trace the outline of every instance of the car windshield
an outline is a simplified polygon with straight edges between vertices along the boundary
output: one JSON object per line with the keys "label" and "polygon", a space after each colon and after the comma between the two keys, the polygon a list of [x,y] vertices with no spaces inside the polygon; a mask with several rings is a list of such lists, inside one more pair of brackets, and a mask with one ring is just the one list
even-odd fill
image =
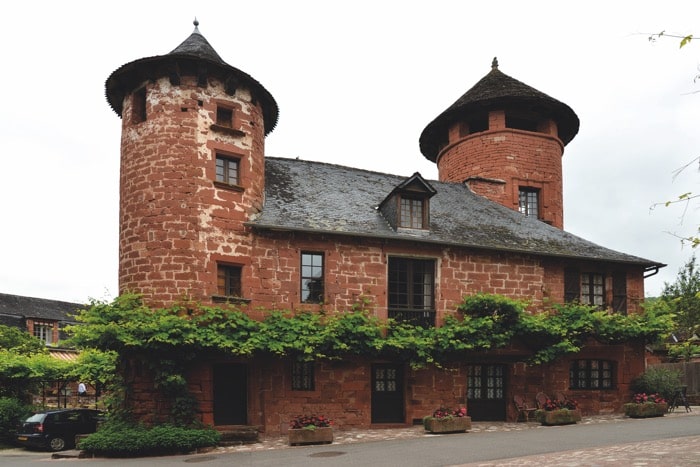
{"label": "car windshield", "polygon": [[30,417],[26,420],[26,422],[31,423],[39,423],[43,422],[43,421],[46,416],[46,414],[40,413],[39,414],[35,414]]}

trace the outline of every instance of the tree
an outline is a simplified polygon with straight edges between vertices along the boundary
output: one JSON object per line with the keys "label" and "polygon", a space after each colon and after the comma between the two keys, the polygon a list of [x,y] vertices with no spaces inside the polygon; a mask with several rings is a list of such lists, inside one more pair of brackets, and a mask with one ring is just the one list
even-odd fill
{"label": "tree", "polygon": [[0,325],[0,349],[11,351],[18,354],[27,355],[47,352],[45,345],[41,340],[31,335],[25,330],[10,326]]}
{"label": "tree", "polygon": [[[648,38],[650,42],[655,42],[659,39],[666,38],[680,39],[679,48],[683,48],[698,39],[692,34],[671,34],[661,31],[660,33],[650,34]],[[665,207],[678,204],[684,206],[683,218],[692,201],[700,198],[700,194],[695,194],[691,192],[687,192],[680,195],[675,199],[653,205],[652,209],[662,203]],[[688,235],[679,235],[682,244],[689,243],[694,249],[700,245],[700,224],[695,233]],[[700,157],[695,157],[684,166],[674,171],[674,178],[689,167],[697,163],[700,170]],[[700,78],[700,73],[693,78],[696,83]]]}
{"label": "tree", "polygon": [[691,339],[694,334],[700,333],[700,269],[696,262],[696,258],[694,255],[679,271],[674,284],[665,283],[661,298],[668,304],[669,308],[674,315],[674,320],[677,336],[683,340]]}

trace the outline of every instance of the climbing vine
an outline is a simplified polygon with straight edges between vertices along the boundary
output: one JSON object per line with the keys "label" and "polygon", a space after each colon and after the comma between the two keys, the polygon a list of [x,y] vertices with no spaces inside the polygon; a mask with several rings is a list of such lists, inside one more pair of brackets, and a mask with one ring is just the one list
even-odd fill
{"label": "climbing vine", "polygon": [[453,315],[446,315],[442,326],[429,328],[388,320],[380,320],[369,312],[364,301],[348,311],[296,312],[271,309],[260,322],[233,306],[213,307],[183,304],[161,309],[149,309],[137,295],[122,295],[110,303],[96,302],[75,317],[80,324],[70,328],[73,343],[78,346],[116,352],[123,363],[136,356],[152,370],[157,388],[173,402],[171,423],[184,424],[195,416],[196,404],[188,392],[184,372],[189,364],[204,355],[249,357],[260,354],[283,356],[305,360],[338,359],[352,355],[389,357],[405,361],[416,367],[432,364],[441,365],[469,352],[491,350],[517,344],[528,353],[530,363],[536,364],[550,362],[563,355],[576,352],[590,339],[611,343],[641,340],[648,342],[657,340],[671,329],[671,316],[649,311],[636,315],[615,314],[578,304],[557,305],[546,311],[528,313],[524,302],[496,295],[478,294],[465,297]]}

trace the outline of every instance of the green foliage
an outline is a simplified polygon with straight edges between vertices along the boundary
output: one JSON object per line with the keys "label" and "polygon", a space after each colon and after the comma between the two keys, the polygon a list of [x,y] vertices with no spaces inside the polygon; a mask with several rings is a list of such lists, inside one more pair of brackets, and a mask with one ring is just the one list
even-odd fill
{"label": "green foliage", "polygon": [[675,327],[675,331],[679,338],[683,340],[690,338],[695,334],[700,334],[700,269],[697,264],[695,256],[692,256],[679,271],[674,284],[665,283],[661,298],[666,304],[671,313],[674,315]]}
{"label": "green foliage", "polygon": [[338,359],[351,355],[381,356],[408,362],[411,366],[440,365],[470,352],[502,348],[519,341],[531,349],[530,362],[535,363],[549,362],[562,355],[578,351],[590,337],[605,342],[622,342],[632,340],[652,341],[668,330],[668,315],[652,312],[628,316],[615,314],[576,304],[560,305],[549,311],[532,314],[525,312],[527,303],[496,295],[476,294],[465,298],[456,315],[447,315],[441,327],[427,328],[392,320],[382,321],[368,312],[364,301],[346,312],[313,312],[268,311],[262,321],[255,321],[236,308],[203,307],[190,304],[155,310],[145,307],[137,295],[123,295],[110,303],[94,303],[75,318],[83,325],[70,328],[74,344],[118,353],[117,366],[138,358],[154,376],[157,389],[170,400],[169,423],[184,427],[193,421],[198,406],[186,387],[185,373],[192,362],[204,356],[251,356],[257,354],[269,354],[303,360]]}
{"label": "green foliage", "polygon": [[26,355],[6,350],[0,350],[0,396],[14,397],[24,399],[35,390],[40,381],[64,379],[73,367],[73,363],[54,358],[47,354],[41,353]]}
{"label": "green foliage", "polygon": [[164,425],[149,428],[121,423],[108,422],[95,433],[81,441],[79,448],[102,456],[113,457],[128,457],[154,455],[168,455],[186,453],[202,447],[216,446],[220,439],[220,434],[213,429],[189,428]]}
{"label": "green foliage", "polygon": [[25,330],[10,326],[0,325],[0,349],[8,350],[20,354],[27,355],[39,353],[47,353],[44,342],[37,338],[31,335]]}
{"label": "green foliage", "polygon": [[633,380],[630,387],[633,393],[640,393],[651,394],[658,393],[669,402],[672,398],[675,391],[681,384],[681,375],[680,371],[658,366],[656,367],[650,367],[641,375]]}
{"label": "green foliage", "polygon": [[688,341],[684,341],[679,343],[667,345],[668,356],[675,361],[682,361],[689,362],[693,357],[700,356],[700,345],[695,342]]}
{"label": "green foliage", "polygon": [[32,412],[31,406],[26,405],[19,400],[14,398],[4,397],[0,397],[0,441],[12,441],[16,432],[16,429],[20,422],[27,418]]}

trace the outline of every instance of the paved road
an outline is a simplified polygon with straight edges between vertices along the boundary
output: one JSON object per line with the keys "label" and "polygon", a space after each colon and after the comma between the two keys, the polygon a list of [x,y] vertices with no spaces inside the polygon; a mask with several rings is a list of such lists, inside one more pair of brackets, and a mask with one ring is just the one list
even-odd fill
{"label": "paved road", "polygon": [[331,466],[361,466],[438,467],[454,465],[485,466],[501,465],[522,466],[547,465],[571,466],[620,465],[673,466],[700,465],[700,416],[629,420],[620,423],[562,426],[510,432],[482,432],[340,445],[297,447],[288,449],[225,453],[215,452],[195,455],[140,459],[81,459],[51,460],[48,453],[27,453],[14,450],[0,452],[0,466],[46,466],[53,463],[86,466],[144,466],[153,467],[196,464],[207,466],[283,466],[288,467]]}

